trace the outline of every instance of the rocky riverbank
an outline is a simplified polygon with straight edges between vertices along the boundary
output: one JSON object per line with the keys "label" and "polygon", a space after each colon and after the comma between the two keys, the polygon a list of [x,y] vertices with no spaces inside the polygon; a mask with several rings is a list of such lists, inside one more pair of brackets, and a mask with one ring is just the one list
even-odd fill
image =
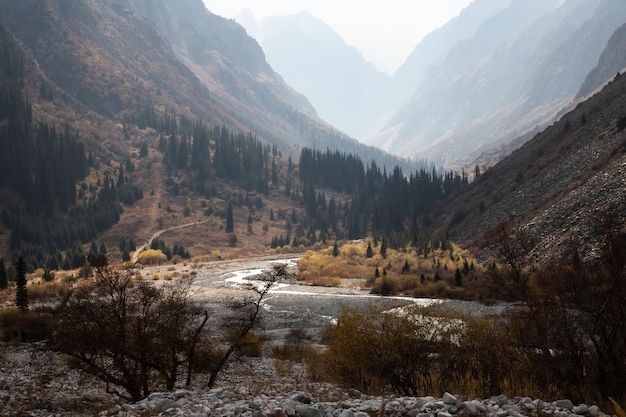
{"label": "rocky riverbank", "polygon": [[333,394],[339,398],[332,401],[317,401],[302,392],[296,392],[289,395],[272,397],[261,394],[254,396],[244,396],[221,388],[205,391],[193,391],[182,389],[166,393],[156,393],[141,402],[116,407],[102,416],[132,417],[149,415],[153,416],[182,417],[217,416],[276,417],[292,416],[309,417],[360,417],[383,416],[435,417],[476,416],[503,417],[542,416],[567,417],[600,417],[605,416],[597,406],[575,405],[569,400],[546,402],[525,397],[508,398],[503,395],[484,400],[464,400],[447,392],[442,398],[426,397],[398,397],[394,398],[361,396],[357,393],[342,393],[339,389]]}
{"label": "rocky riverbank", "polygon": [[[77,370],[71,369],[63,357],[43,349],[43,345],[25,345],[4,348],[0,360],[0,416],[65,417],[73,416],[132,417],[164,416],[171,417],[227,416],[266,417],[369,417],[373,416],[446,417],[607,417],[596,405],[574,405],[569,399],[548,402],[526,397],[508,398],[501,396],[480,400],[463,398],[449,394],[440,397],[377,397],[367,396],[353,390],[345,390],[333,385],[307,382],[301,365],[277,361],[267,358],[243,358],[224,371],[215,389],[178,389],[172,392],[154,393],[142,401],[129,403],[115,395],[106,392],[106,386],[100,381]],[[199,374],[192,385],[199,388],[206,379]]]}

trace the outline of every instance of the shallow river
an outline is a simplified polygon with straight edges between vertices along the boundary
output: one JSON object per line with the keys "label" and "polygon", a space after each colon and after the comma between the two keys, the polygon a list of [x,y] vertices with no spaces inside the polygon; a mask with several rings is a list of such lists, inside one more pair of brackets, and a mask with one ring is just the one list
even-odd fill
{"label": "shallow river", "polygon": [[[266,297],[263,305],[266,311],[263,322],[264,330],[268,333],[276,333],[277,336],[292,328],[300,327],[314,331],[333,321],[338,317],[342,306],[364,307],[371,303],[384,303],[394,306],[412,303],[427,305],[436,303],[443,304],[470,314],[499,313],[504,307],[487,306],[476,302],[453,300],[439,300],[423,298],[399,297],[386,297],[370,294],[368,290],[333,287],[317,287],[293,283],[278,283],[273,286]],[[224,262],[203,265],[199,270],[194,284],[202,294],[208,297],[217,292],[234,296],[243,288],[251,284],[262,285],[262,281],[254,281],[255,277],[279,263],[285,263],[294,269],[298,258],[285,258],[283,259],[255,259]]]}

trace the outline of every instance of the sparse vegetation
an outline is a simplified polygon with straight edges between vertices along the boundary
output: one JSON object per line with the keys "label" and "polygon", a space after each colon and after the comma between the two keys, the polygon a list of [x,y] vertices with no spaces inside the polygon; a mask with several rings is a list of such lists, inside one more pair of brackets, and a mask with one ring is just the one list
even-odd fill
{"label": "sparse vegetation", "polygon": [[[308,251],[298,262],[299,269],[298,280],[306,284],[335,286],[340,284],[342,280],[352,281],[355,286],[372,288],[372,293],[387,295],[403,293],[407,295],[466,298],[477,298],[481,296],[484,284],[482,275],[475,267],[475,261],[469,252],[452,243],[429,244],[417,249],[409,246],[404,250],[389,249],[379,250],[386,246],[383,239],[377,242],[367,241],[347,242],[337,247],[337,256],[333,256],[335,252],[334,246],[314,251]],[[490,295],[485,292],[484,296]]]}
{"label": "sparse vegetation", "polygon": [[141,279],[133,265],[115,266],[101,265],[94,266],[95,278],[77,287],[63,300],[56,317],[52,341],[54,348],[74,358],[77,366],[105,381],[118,394],[133,400],[144,398],[156,389],[163,387],[172,390],[181,376],[185,375],[186,385],[191,385],[193,373],[199,369],[209,371],[208,387],[212,387],[233,354],[237,352],[248,355],[259,354],[259,339],[251,333],[257,321],[263,298],[278,276],[277,271],[267,273],[263,279],[265,284],[262,288],[250,287],[256,295],[233,305],[233,314],[224,318],[224,334],[214,330],[210,333],[205,330],[210,314],[190,297],[191,279],[179,279],[170,284],[155,286],[152,282]]}

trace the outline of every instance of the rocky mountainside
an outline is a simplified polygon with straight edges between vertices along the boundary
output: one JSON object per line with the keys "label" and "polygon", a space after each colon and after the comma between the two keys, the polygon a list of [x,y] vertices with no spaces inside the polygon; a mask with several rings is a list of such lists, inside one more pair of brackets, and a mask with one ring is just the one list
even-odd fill
{"label": "rocky mountainside", "polygon": [[282,75],[288,84],[304,94],[311,102],[322,118],[353,137],[361,138],[374,127],[373,123],[378,120],[391,103],[382,99],[384,93],[389,87],[390,77],[376,69],[374,65],[365,61],[359,52],[344,41],[328,26],[307,12],[302,12],[294,15],[269,17],[258,23],[246,19],[248,32],[254,33],[263,48],[268,61],[276,71]]}
{"label": "rocky mountainside", "polygon": [[[266,143],[275,144],[283,151],[297,155],[302,146],[339,149],[345,152],[360,154],[367,160],[380,157],[392,164],[394,159],[373,148],[367,148],[320,119],[306,98],[292,89],[269,66],[259,45],[236,23],[214,15],[207,10],[201,0],[170,1],[118,0],[63,1],[57,0],[30,0],[20,1],[0,0],[4,20],[8,28],[19,40],[32,58],[26,65],[34,64],[44,75],[51,87],[58,89],[56,96],[71,108],[50,117],[69,120],[79,106],[108,121],[118,123],[150,106],[158,111],[200,119],[215,125],[224,125],[236,131],[253,132]],[[77,128],[86,121],[76,120]]]}
{"label": "rocky mountainside", "polygon": [[380,133],[369,138],[367,143],[377,143],[385,149],[401,154],[412,154],[440,158],[456,166],[468,165],[483,153],[508,142],[549,121],[573,99],[588,73],[596,64],[601,53],[614,31],[625,22],[626,4],[615,0],[571,0],[564,2],[529,2],[515,1],[482,24],[473,37],[460,42],[451,49],[443,63],[429,69],[420,88],[407,104],[394,116]]}
{"label": "rocky mountainside", "polygon": [[614,32],[601,55],[597,65],[588,75],[583,84],[577,96],[578,97],[585,97],[599,87],[604,84],[616,74],[626,68],[626,23]]}
{"label": "rocky mountainside", "polygon": [[451,231],[454,238],[460,241],[480,241],[484,231],[502,222],[526,228],[537,237],[535,248],[538,258],[547,259],[558,257],[573,243],[582,248],[583,256],[593,256],[601,241],[601,236],[608,229],[625,224],[626,198],[626,77],[618,76],[600,92],[578,106],[492,168],[484,173],[464,191],[442,205],[442,214],[435,223]]}

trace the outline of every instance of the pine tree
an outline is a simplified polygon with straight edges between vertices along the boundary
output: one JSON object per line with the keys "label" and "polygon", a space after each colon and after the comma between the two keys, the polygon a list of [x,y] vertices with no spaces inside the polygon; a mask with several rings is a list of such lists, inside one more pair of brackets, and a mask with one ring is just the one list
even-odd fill
{"label": "pine tree", "polygon": [[368,242],[367,250],[366,253],[366,257],[368,258],[372,258],[373,256],[373,250],[371,245],[372,244]]}
{"label": "pine tree", "polygon": [[229,233],[233,232],[234,230],[233,210],[232,205],[230,202],[227,209],[226,218],[226,232]]}
{"label": "pine tree", "polygon": [[462,286],[462,275],[458,267],[455,272],[455,285],[458,287]]}
{"label": "pine tree", "polygon": [[19,256],[19,258],[15,265],[16,277],[16,307],[22,311],[28,310],[28,303],[26,273],[26,265],[23,258]]}
{"label": "pine tree", "polygon": [[333,248],[333,256],[336,257],[339,255],[339,252],[337,243],[335,241]]}
{"label": "pine tree", "polygon": [[6,269],[4,262],[4,259],[0,259],[0,290],[6,289],[8,286],[8,277]]}
{"label": "pine tree", "polygon": [[380,253],[380,255],[384,258],[386,258],[387,253],[387,244],[385,239],[383,238],[381,242]]}

